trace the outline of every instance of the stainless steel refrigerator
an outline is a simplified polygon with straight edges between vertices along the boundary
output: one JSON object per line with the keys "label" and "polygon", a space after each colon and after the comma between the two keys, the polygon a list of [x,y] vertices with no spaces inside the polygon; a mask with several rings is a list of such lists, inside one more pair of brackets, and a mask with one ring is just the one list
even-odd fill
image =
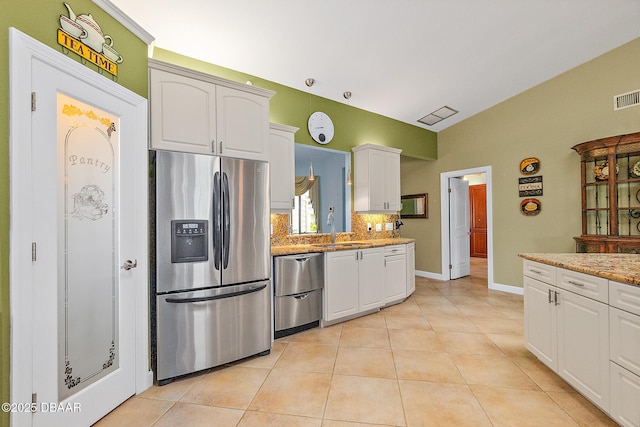
{"label": "stainless steel refrigerator", "polygon": [[269,174],[268,163],[255,161],[164,151],[157,151],[155,165],[156,257],[155,261],[156,323],[156,379],[161,385],[178,376],[213,367],[260,353],[269,353],[271,343],[271,301],[270,266]]}

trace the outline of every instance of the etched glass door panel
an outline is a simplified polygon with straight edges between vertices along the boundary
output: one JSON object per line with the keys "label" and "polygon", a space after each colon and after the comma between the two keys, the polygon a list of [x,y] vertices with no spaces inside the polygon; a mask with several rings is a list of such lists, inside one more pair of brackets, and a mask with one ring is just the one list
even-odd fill
{"label": "etched glass door panel", "polygon": [[61,199],[58,226],[59,245],[58,260],[58,388],[60,401],[65,399],[116,370],[119,366],[118,323],[118,220],[117,216],[118,166],[117,157],[119,119],[114,115],[62,94],[58,94],[58,142],[59,164],[64,163],[64,170],[58,185],[58,195]]}

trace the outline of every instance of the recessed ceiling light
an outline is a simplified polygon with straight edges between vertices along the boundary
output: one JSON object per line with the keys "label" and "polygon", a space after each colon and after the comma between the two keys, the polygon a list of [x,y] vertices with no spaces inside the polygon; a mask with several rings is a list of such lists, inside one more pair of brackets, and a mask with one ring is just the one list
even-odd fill
{"label": "recessed ceiling light", "polygon": [[457,113],[457,111],[447,106],[444,106],[439,109],[425,116],[417,121],[427,125],[431,126]]}

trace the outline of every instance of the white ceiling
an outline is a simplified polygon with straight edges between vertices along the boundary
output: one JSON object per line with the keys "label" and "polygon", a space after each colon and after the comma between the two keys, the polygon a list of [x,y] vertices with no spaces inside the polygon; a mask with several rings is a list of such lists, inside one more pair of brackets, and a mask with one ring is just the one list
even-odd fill
{"label": "white ceiling", "polygon": [[[557,75],[640,36],[640,0],[231,0],[110,0],[155,38],[155,46],[275,82],[434,131],[439,131]],[[416,120],[445,105],[460,112],[433,126],[423,125]],[[316,84],[309,89],[303,82],[311,76]],[[346,90],[354,95],[347,101],[341,96]],[[640,88],[630,87],[622,92]]]}

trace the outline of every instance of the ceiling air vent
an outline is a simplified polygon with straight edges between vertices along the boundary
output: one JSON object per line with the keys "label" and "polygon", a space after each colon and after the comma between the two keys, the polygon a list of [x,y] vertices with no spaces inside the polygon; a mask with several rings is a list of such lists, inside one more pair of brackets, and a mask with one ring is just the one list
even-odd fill
{"label": "ceiling air vent", "polygon": [[630,92],[614,96],[614,111],[638,105],[640,105],[640,90]]}
{"label": "ceiling air vent", "polygon": [[439,122],[459,112],[447,106],[444,106],[439,109],[425,116],[417,121],[430,126],[434,125]]}

